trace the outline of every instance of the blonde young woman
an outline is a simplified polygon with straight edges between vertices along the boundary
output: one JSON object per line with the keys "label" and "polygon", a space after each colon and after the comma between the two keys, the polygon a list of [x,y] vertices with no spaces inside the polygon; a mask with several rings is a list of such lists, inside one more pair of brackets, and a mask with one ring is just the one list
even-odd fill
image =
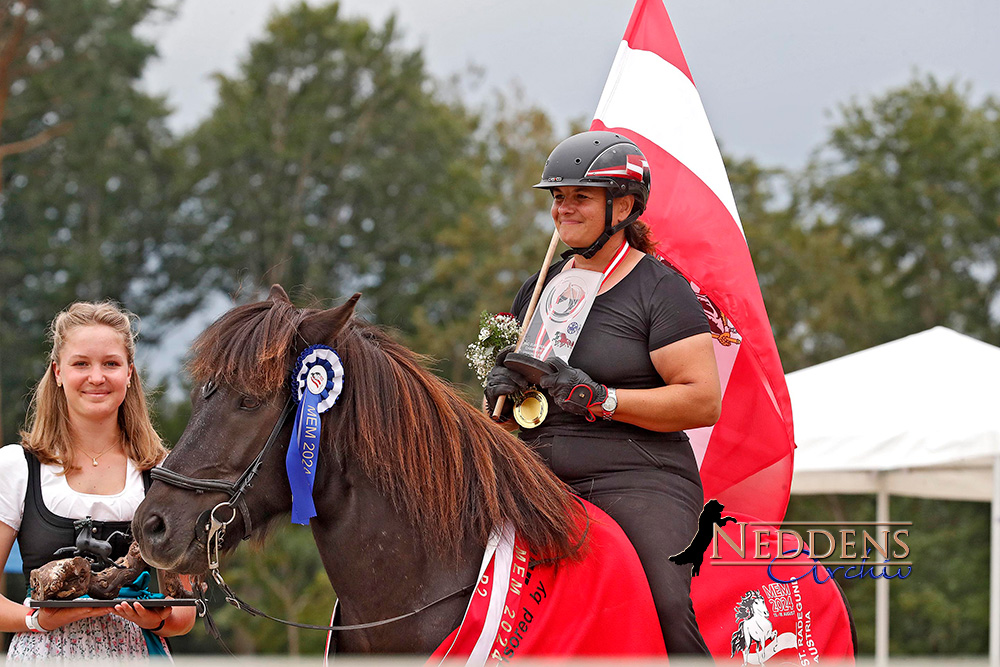
{"label": "blonde young woman", "polygon": [[[52,347],[47,370],[34,391],[21,444],[0,448],[0,560],[5,560],[18,537],[26,574],[54,558],[54,550],[75,544],[74,520],[93,518],[93,537],[106,541],[116,531],[128,532],[130,521],[145,492],[144,474],[167,454],[150,420],[140,378],[134,367],[135,341],[130,314],[109,303],[76,302],[58,315],[51,324]],[[162,651],[163,639],[145,641],[143,629],[160,638],[187,633],[196,621],[193,607],[144,608],[140,602],[120,604],[112,608],[49,608],[33,610],[0,595],[0,630],[15,634],[8,651],[7,663],[51,659],[80,660],[84,659],[131,660]],[[128,547],[128,539],[113,540],[113,559],[123,556]]]}

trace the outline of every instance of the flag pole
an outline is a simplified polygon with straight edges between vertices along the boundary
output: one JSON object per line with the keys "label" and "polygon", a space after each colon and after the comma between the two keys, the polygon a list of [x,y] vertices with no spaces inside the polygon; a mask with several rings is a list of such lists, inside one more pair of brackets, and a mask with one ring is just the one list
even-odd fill
{"label": "flag pole", "polygon": [[[538,274],[533,293],[526,312],[518,339],[514,350],[519,349],[522,344],[545,282],[547,270],[553,258],[560,239],[558,230],[554,230],[544,259]],[[498,418],[505,404],[506,396],[501,394],[498,398],[492,417]]]}

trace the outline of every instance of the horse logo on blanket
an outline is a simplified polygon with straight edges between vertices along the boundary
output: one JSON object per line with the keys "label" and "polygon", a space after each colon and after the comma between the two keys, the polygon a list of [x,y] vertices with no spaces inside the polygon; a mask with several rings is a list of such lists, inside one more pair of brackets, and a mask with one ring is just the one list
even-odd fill
{"label": "horse logo on blanket", "polygon": [[[735,521],[718,528],[717,552],[705,557],[699,577],[693,578],[691,596],[699,627],[713,656],[722,665],[734,657],[745,665],[763,665],[776,656],[781,664],[823,664],[830,662],[854,665],[856,637],[850,611],[838,585],[822,564],[803,553],[774,564],[771,558],[755,558],[756,544],[765,555],[789,551],[792,540],[772,525],[730,510]],[[742,536],[752,531],[754,548],[740,548],[740,544],[750,545]]]}
{"label": "horse logo on blanket", "polygon": [[767,641],[778,637],[769,619],[770,614],[763,597],[758,591],[749,591],[743,597],[735,609],[735,613],[739,628],[732,634],[731,653],[730,657],[734,657],[737,652],[742,652],[743,658],[743,666],[747,664],[751,649],[756,643],[758,650],[758,656],[762,655]]}

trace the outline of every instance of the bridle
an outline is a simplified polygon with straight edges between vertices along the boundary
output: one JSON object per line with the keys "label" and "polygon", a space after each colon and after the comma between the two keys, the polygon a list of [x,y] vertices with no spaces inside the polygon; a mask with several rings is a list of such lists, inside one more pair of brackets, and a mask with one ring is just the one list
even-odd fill
{"label": "bridle", "polygon": [[[221,492],[229,495],[229,500],[218,504],[205,515],[199,518],[198,525],[207,532],[206,544],[208,551],[209,569],[215,574],[218,570],[218,550],[227,526],[234,520],[238,508],[244,521],[244,539],[248,539],[252,532],[251,516],[243,495],[251,486],[266,456],[276,445],[278,437],[295,408],[295,401],[290,394],[262,449],[236,481],[232,482],[220,479],[203,479],[186,476],[161,466],[153,468],[150,472],[152,479],[162,481],[173,486],[198,493],[209,492]],[[206,399],[217,390],[218,385],[210,381],[203,387],[202,394]],[[220,510],[229,512],[229,519],[219,519],[215,514]]]}
{"label": "bridle", "polygon": [[[252,530],[249,509],[243,497],[245,491],[250,488],[266,456],[275,446],[286,423],[295,410],[296,401],[290,394],[284,406],[260,452],[235,482],[218,479],[203,479],[186,476],[161,466],[153,468],[150,472],[152,478],[173,486],[198,493],[211,492],[224,492],[230,497],[199,516],[197,527],[205,531],[208,568],[212,578],[223,592],[228,603],[245,612],[287,625],[307,629],[334,631],[361,630],[391,623],[413,616],[439,603],[472,590],[475,583],[441,597],[414,610],[391,618],[360,624],[322,626],[291,621],[271,616],[240,599],[223,578],[219,565],[219,551],[224,539],[226,527],[236,518],[238,508],[244,520],[244,540],[249,538]],[[221,641],[213,623],[207,618],[208,608],[200,586],[195,586],[199,599],[198,614],[205,618],[211,632]],[[210,380],[202,389],[202,397],[207,398],[219,387]],[[228,518],[219,518],[224,513],[228,513]]]}

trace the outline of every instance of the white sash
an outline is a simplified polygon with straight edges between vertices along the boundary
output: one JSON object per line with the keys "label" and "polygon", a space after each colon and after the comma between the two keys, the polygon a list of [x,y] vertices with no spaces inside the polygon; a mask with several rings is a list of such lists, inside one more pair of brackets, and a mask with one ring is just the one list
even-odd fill
{"label": "white sash", "polygon": [[519,351],[542,361],[554,355],[568,362],[594,302],[601,288],[628,253],[630,247],[626,239],[602,273],[573,267],[574,258],[570,260],[569,267],[553,278],[543,291]]}

